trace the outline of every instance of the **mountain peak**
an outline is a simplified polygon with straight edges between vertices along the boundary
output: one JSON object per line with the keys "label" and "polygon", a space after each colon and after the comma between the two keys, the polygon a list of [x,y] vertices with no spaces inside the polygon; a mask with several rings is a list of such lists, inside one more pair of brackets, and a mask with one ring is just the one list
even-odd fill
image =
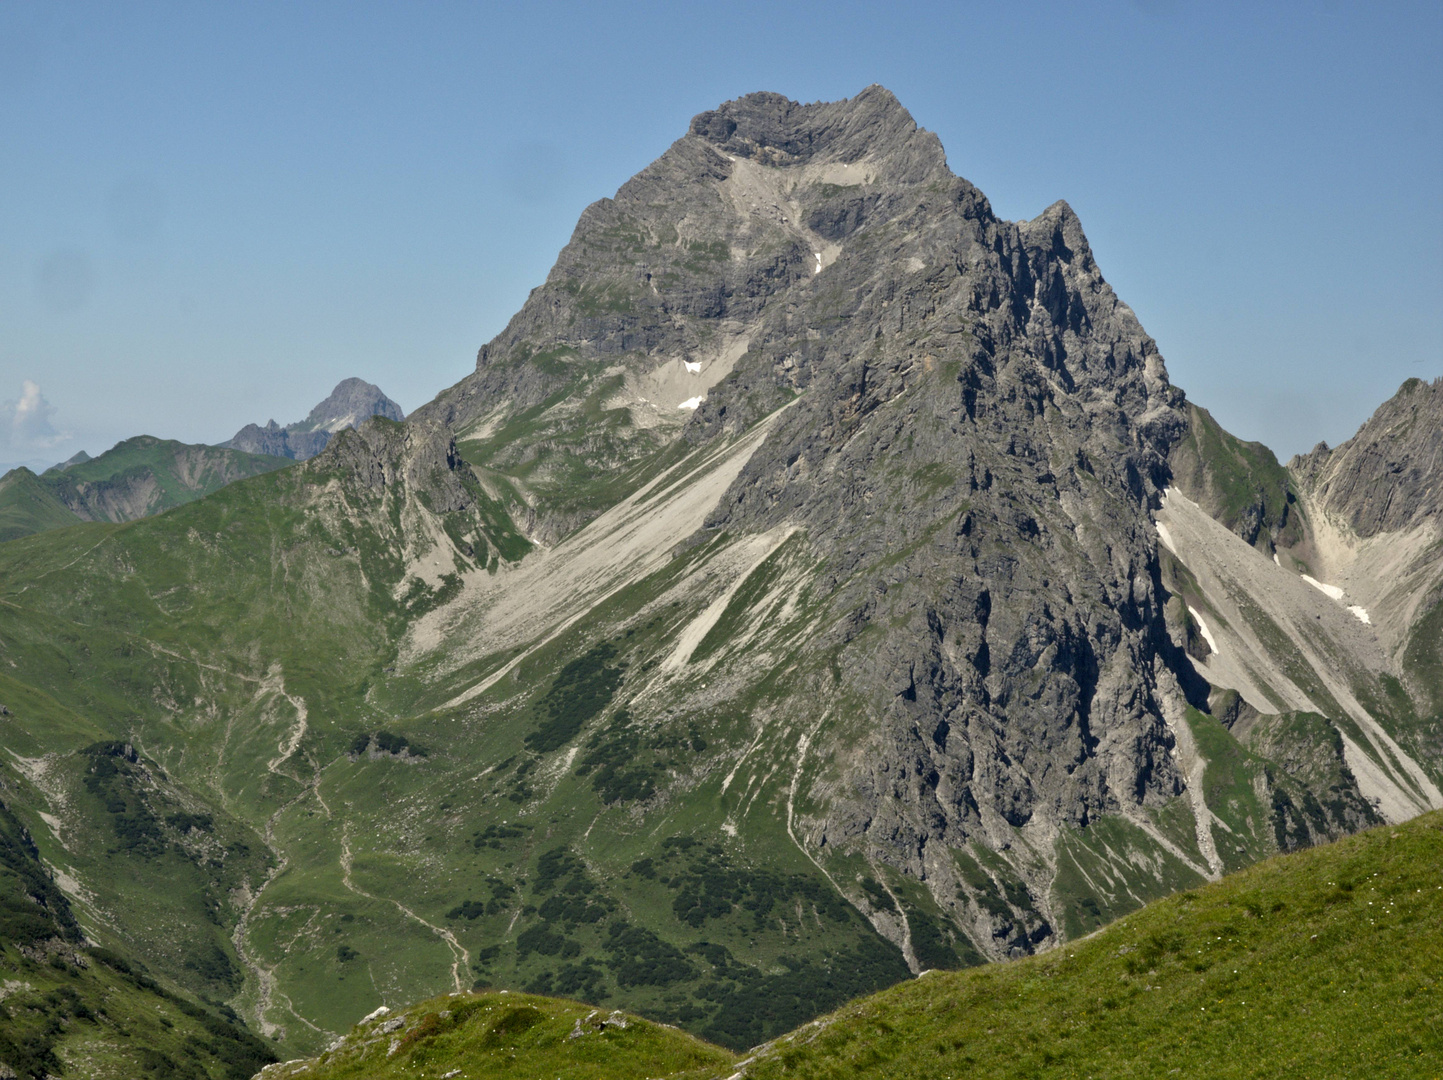
{"label": "mountain peak", "polygon": [[315,406],[304,420],[281,427],[272,419],[264,426],[248,424],[223,446],[248,452],[305,460],[319,453],[333,435],[343,430],[357,427],[374,415],[397,421],[404,419],[404,411],[375,385],[353,376],[338,383],[329,396]]}
{"label": "mountain peak", "polygon": [[404,412],[399,405],[390,399],[375,385],[358,378],[353,377],[340,381],[327,398],[313,408],[304,421],[290,427],[299,431],[317,431],[324,430],[333,434],[346,428],[353,428],[375,414],[396,421],[404,419]]}
{"label": "mountain peak", "polygon": [[1406,380],[1392,398],[1380,405],[1352,438],[1332,449],[1322,442],[1308,454],[1294,457],[1288,466],[1328,509],[1343,517],[1361,537],[1402,529],[1426,520],[1435,520],[1443,510],[1443,443],[1437,436],[1443,428],[1443,376],[1430,382],[1415,378]]}
{"label": "mountain peak", "polygon": [[910,113],[890,91],[876,83],[848,100],[802,104],[774,92],[754,92],[697,115],[691,122],[688,134],[701,138],[729,156],[750,159],[766,165],[781,166],[803,164],[819,159],[850,163],[865,157],[893,163],[890,180],[915,180],[928,173],[946,173],[946,159],[936,135],[919,128]]}

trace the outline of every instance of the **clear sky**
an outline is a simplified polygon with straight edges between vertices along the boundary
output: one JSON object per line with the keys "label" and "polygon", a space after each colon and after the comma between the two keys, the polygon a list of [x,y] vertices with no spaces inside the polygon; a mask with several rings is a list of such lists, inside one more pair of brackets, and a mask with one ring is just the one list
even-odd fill
{"label": "clear sky", "polygon": [[1045,3],[276,3],[7,3],[0,11],[0,462],[53,461],[139,433],[214,443],[249,422],[298,420],[344,376],[372,380],[410,411],[473,368],[475,354],[542,280],[585,204],[608,195],[685,132],[690,116],[751,90],[776,90],[802,101],[843,98],[879,81],[942,139],[953,170],[980,186],[1001,216],[1027,219],[1062,197],[1079,213],[1105,275],[1158,341],[1174,380],[1239,436],[1264,440],[1284,458],[1320,440],[1343,441],[1404,378],[1443,375],[1443,4],[1101,2]]}

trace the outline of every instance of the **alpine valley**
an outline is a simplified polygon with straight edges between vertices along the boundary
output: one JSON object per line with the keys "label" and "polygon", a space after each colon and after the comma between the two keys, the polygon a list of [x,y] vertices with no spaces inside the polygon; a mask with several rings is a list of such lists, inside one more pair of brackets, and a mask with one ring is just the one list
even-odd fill
{"label": "alpine valley", "polygon": [[[541,1025],[597,1024],[522,991],[629,1011],[739,1052],[912,975],[1052,952],[1164,896],[1226,896],[1208,883],[1271,858],[1443,808],[1443,384],[1409,380],[1348,442],[1280,464],[1265,446],[1235,439],[1169,381],[1158,347],[1100,274],[1077,216],[1061,201],[1027,222],[1002,221],[888,91],[874,85],[848,101],[807,105],[759,92],[701,114],[659,159],[584,213],[551,272],[463,380],[407,417],[245,429],[225,460],[254,474],[157,514],[65,525],[58,486],[12,472],[46,530],[0,542],[0,787],[14,928],[0,956],[7,996],[105,978],[117,987],[88,1021],[66,1001],[24,1065],[0,1038],[12,1075],[141,1075],[141,1040],[117,1034],[125,994],[137,1016],[176,1015],[145,1067],[168,1076],[224,1076],[218,1030],[263,1063],[233,1012],[281,1058],[320,1054],[376,1009],[477,987],[511,990]],[[727,1075],[731,1055],[650,1025],[645,1075]],[[754,1058],[759,1075],[789,1075],[784,1052]]]}

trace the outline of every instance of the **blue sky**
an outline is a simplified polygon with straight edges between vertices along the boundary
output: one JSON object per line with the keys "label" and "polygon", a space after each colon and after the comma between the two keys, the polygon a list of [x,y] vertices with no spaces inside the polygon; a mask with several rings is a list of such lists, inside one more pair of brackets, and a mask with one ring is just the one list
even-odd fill
{"label": "blue sky", "polygon": [[843,98],[879,81],[943,140],[953,170],[980,186],[1001,216],[1026,219],[1062,197],[1079,213],[1105,275],[1158,341],[1174,380],[1238,435],[1264,440],[1282,456],[1347,437],[1404,378],[1443,375],[1443,4],[1239,4],[1124,1],[1062,4],[888,4],[6,3],[0,16],[0,461],[57,460],[138,433],[219,442],[248,421],[297,420],[342,377],[363,376],[411,410],[472,369],[476,348],[499,330],[546,273],[585,204],[608,195],[682,135],[691,115],[752,90],[776,90],[803,101]]}

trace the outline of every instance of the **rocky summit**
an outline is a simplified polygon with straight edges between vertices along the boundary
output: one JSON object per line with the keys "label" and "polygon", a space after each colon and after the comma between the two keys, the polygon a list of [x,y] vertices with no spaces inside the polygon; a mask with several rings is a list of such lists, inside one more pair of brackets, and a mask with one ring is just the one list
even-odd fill
{"label": "rocky summit", "polygon": [[702,113],[659,159],[584,213],[551,272],[463,380],[401,422],[333,398],[299,435],[336,433],[315,457],[125,528],[91,524],[0,544],[0,695],[8,703],[4,798],[69,884],[77,920],[94,939],[142,952],[180,986],[226,1001],[289,1055],[322,1049],[374,1009],[477,986],[559,995],[638,1013],[740,1051],[908,975],[1045,951],[1158,898],[1269,857],[1443,806],[1443,606],[1436,384],[1408,383],[1350,443],[1281,465],[1266,447],[1234,438],[1170,382],[1158,347],[1101,275],[1077,216],[1061,201],[1027,222],[1002,221],[889,91],[872,86],[850,100],[808,105],[756,93]]}
{"label": "rocky summit", "polygon": [[306,419],[281,427],[272,418],[264,427],[249,423],[222,446],[250,453],[284,457],[296,460],[305,460],[319,453],[337,431],[356,427],[374,415],[398,421],[404,418],[403,410],[377,387],[358,378],[348,378],[340,382],[328,397],[313,408]]}

